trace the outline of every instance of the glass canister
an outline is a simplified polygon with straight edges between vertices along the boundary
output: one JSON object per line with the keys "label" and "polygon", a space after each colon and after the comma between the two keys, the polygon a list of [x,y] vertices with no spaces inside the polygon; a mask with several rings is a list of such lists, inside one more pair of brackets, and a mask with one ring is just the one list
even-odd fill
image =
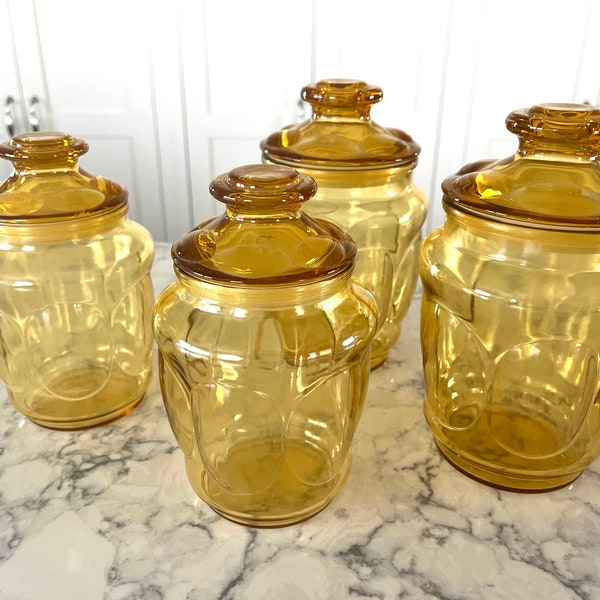
{"label": "glass canister", "polygon": [[0,376],[15,407],[37,424],[54,429],[80,429],[108,422],[131,411],[144,394],[152,372],[152,349],[151,314],[153,299],[150,271],[154,250],[153,240],[145,229],[127,218],[127,191],[122,186],[86,172],[78,166],[78,157],[87,151],[88,143],[63,133],[39,132],[19,135],[0,147],[0,156],[13,162],[13,174],[0,185]]}
{"label": "glass canister", "polygon": [[600,324],[600,109],[582,105],[556,104],[514,111],[507,117],[507,128],[519,137],[517,154],[500,161],[482,161],[470,164],[443,182],[443,203],[447,214],[445,224],[424,239],[421,257],[421,274],[424,288],[421,329],[427,396],[424,411],[441,452],[459,469],[494,486],[517,490],[547,490],[570,484],[600,453],[600,407],[599,384]]}
{"label": "glass canister", "polygon": [[379,321],[370,365],[375,368],[384,362],[400,335],[401,323],[410,305],[418,278],[418,255],[421,239],[421,229],[426,216],[427,204],[424,194],[415,186],[412,179],[421,147],[402,130],[381,127],[371,119],[370,109],[384,97],[381,89],[356,80],[331,79],[305,86],[301,93],[302,99],[311,104],[313,116],[307,121],[286,127],[262,141],[263,162],[288,165],[313,177],[318,185],[318,191],[307,209],[309,214],[333,221],[350,234],[358,246],[355,275],[375,297],[379,313]]}
{"label": "glass canister", "polygon": [[197,226],[174,243],[172,253],[177,280],[162,292],[155,306],[154,333],[158,344],[161,387],[168,417],[184,456],[188,477],[194,490],[214,510],[233,521],[252,526],[279,526],[301,521],[323,509],[341,489],[350,471],[352,438],[360,416],[368,384],[370,352],[377,314],[372,297],[352,276],[356,247],[351,238],[334,224],[307,216],[300,205],[314,194],[317,186],[310,177],[284,166],[247,165],[215,178],[210,187],[211,194],[226,205],[226,212]]}

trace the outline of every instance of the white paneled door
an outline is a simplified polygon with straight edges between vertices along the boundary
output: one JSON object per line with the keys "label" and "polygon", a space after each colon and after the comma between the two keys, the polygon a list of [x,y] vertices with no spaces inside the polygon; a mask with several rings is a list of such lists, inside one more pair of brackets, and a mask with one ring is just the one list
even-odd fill
{"label": "white paneled door", "polygon": [[301,87],[311,81],[311,67],[313,3],[309,0],[298,0],[292,3],[278,0],[261,0],[257,2],[226,1],[222,2],[183,0],[181,4],[181,36],[191,184],[193,192],[193,220],[198,222],[223,209],[209,195],[208,186],[214,176],[240,165],[258,163],[261,159],[259,143],[265,136],[296,120]]}
{"label": "white paneled door", "polygon": [[3,117],[19,131],[34,128],[62,130],[89,141],[91,149],[82,166],[126,185],[130,191],[132,217],[142,222],[158,240],[172,241],[195,224],[223,210],[207,193],[211,178],[238,165],[260,161],[259,140],[303,115],[299,97],[304,84],[334,77],[362,79],[383,89],[383,101],[372,109],[372,117],[378,124],[407,130],[423,148],[414,178],[431,200],[426,232],[443,223],[440,182],[470,160],[506,156],[516,150],[516,140],[503,126],[509,111],[541,102],[600,102],[600,71],[596,65],[600,49],[600,3],[596,0],[411,0],[293,0],[33,0],[0,0],[0,51],[3,55],[0,83]]}
{"label": "white paneled door", "polygon": [[18,130],[62,130],[90,142],[90,152],[80,160],[83,168],[101,174],[126,186],[130,193],[130,216],[144,223],[158,239],[166,239],[166,199],[161,192],[159,157],[155,138],[152,69],[149,52],[151,31],[144,2],[112,0],[98,2],[66,0],[3,0],[0,26],[11,28],[10,48],[2,48],[13,58],[19,85],[14,93],[18,96],[22,118]]}

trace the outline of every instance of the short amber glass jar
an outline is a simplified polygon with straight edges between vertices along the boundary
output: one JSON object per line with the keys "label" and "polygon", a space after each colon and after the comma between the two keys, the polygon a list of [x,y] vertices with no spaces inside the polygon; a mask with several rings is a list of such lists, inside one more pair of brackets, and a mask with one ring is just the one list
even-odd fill
{"label": "short amber glass jar", "polygon": [[153,240],[145,229],[127,218],[127,191],[120,185],[81,170],[77,158],[88,150],[87,143],[63,133],[39,132],[16,136],[10,143],[0,146],[0,156],[13,162],[13,174],[0,185],[0,377],[6,385],[10,399],[19,411],[41,426],[58,429],[78,429],[102,424],[127,413],[141,400],[152,372],[152,348],[151,315],[153,296],[150,271],[154,250]]}
{"label": "short amber glass jar", "polygon": [[306,519],[325,507],[342,487],[350,470],[352,441],[367,390],[371,346],[376,320],[376,310],[371,295],[352,277],[356,248],[350,237],[333,224],[306,216],[300,207],[317,189],[312,178],[283,166],[251,165],[235,169],[213,180],[210,194],[226,204],[226,213],[199,225],[173,245],[172,253],[177,280],[162,292],[155,306],[154,331],[158,345],[161,388],[169,420],[185,458],[188,477],[196,493],[217,512],[234,521],[251,526],[281,526]]}
{"label": "short amber glass jar", "polygon": [[421,329],[427,396],[424,412],[442,453],[467,474],[499,487],[520,490],[546,490],[566,485],[600,454],[599,355],[600,347],[600,110],[581,105],[539,105],[509,114],[507,128],[519,136],[519,152],[505,160],[476,162],[443,181],[443,203],[447,214],[445,224],[425,239],[421,256],[421,273],[424,288]]}
{"label": "short amber glass jar", "polygon": [[379,313],[379,324],[373,345],[372,368],[382,364],[400,335],[401,323],[411,302],[418,278],[418,252],[421,240],[421,229],[426,216],[427,203],[424,195],[412,182],[420,147],[405,131],[380,126],[370,118],[371,106],[383,99],[382,89],[361,81],[332,79],[305,86],[302,90],[302,98],[312,106],[312,118],[302,123],[289,126],[271,135],[261,143],[264,162],[288,165],[313,177],[318,185],[318,191],[306,209],[309,214],[333,221],[350,234],[358,246],[355,275],[375,297]]}

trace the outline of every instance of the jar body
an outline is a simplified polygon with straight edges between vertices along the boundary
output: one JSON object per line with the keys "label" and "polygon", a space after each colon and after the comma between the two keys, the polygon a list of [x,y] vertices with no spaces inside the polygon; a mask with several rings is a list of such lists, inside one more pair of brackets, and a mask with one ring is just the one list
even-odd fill
{"label": "jar body", "polygon": [[154,333],[158,344],[161,388],[171,427],[184,454],[188,478],[196,493],[218,513],[236,522],[253,526],[282,526],[303,520],[322,510],[341,489],[350,471],[352,438],[361,413],[368,382],[370,350],[376,316],[371,296],[346,273],[333,279],[295,287],[275,286],[239,287],[199,281],[178,272],[178,280],[161,293],[154,311]]}
{"label": "jar body", "polygon": [[25,235],[17,225],[0,227],[0,328],[2,332],[0,366],[0,375],[7,387],[9,396],[16,409],[40,425],[57,429],[80,429],[105,423],[129,412],[141,399],[150,380],[152,369],[152,347],[151,314],[153,298],[150,270],[154,253],[154,245],[149,233],[139,225],[120,215],[109,228],[100,217],[85,226],[86,231],[78,230],[78,222],[50,224],[30,227]]}
{"label": "jar body", "polygon": [[401,333],[401,323],[409,308],[418,279],[418,257],[421,241],[421,233],[427,210],[427,203],[424,193],[413,184],[412,178],[413,166],[407,166],[382,169],[348,170],[318,169],[299,166],[298,170],[306,173],[315,179],[318,185],[317,193],[305,206],[305,212],[311,216],[323,218],[335,223],[351,235],[358,247],[355,276],[372,294],[376,301],[379,317],[372,351],[371,368],[375,368],[384,362]]}
{"label": "jar body", "polygon": [[574,480],[600,453],[600,410],[598,378],[600,348],[600,269],[597,234],[539,229],[494,222],[449,210],[445,225],[428,236],[423,243],[420,262],[423,291],[421,331],[426,387],[425,414],[441,452],[461,470],[494,486],[517,490],[545,490],[560,487]]}

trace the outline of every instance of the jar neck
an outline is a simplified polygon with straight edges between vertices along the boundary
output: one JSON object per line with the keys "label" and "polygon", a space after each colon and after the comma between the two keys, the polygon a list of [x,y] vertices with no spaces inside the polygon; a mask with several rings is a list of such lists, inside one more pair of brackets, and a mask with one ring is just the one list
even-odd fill
{"label": "jar neck", "polygon": [[51,160],[19,159],[12,159],[14,172],[23,175],[35,174],[42,172],[62,172],[79,171],[79,164],[77,158],[73,157],[69,159],[64,158]]}
{"label": "jar neck", "polygon": [[541,140],[538,138],[531,138],[524,136],[520,136],[517,156],[524,158],[534,158],[539,160],[579,162],[600,163],[600,145],[596,142],[585,143],[579,142],[552,140]]}
{"label": "jar neck", "polygon": [[251,223],[262,222],[288,220],[298,220],[302,218],[303,213],[299,204],[292,206],[281,205],[275,208],[270,206],[265,210],[261,210],[257,207],[240,207],[238,204],[226,206],[225,215],[229,220],[234,221]]}
{"label": "jar neck", "polygon": [[312,121],[348,122],[368,122],[371,120],[370,111],[370,106],[357,106],[347,107],[331,106],[313,105]]}

